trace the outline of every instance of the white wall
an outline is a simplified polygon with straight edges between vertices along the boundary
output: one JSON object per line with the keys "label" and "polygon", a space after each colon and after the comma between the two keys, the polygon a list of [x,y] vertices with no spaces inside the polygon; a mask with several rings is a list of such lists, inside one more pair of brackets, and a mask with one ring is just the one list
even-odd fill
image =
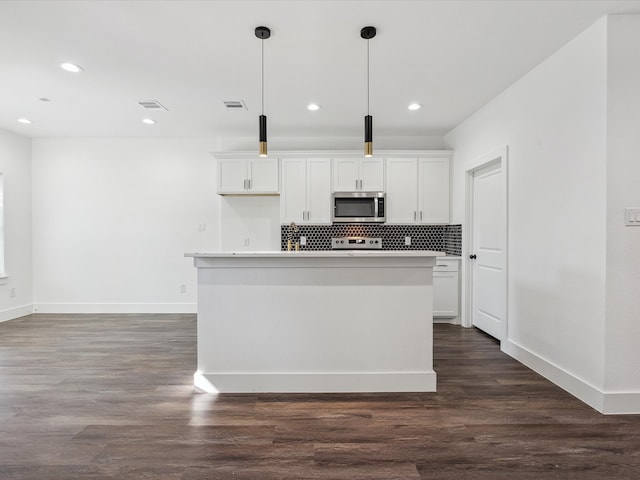
{"label": "white wall", "polygon": [[223,196],[221,200],[221,251],[280,251],[280,196]]}
{"label": "white wall", "polygon": [[533,70],[444,137],[447,147],[454,149],[452,203],[452,223],[463,223],[465,214],[465,171],[473,166],[475,159],[496,148],[507,145],[509,149],[508,284],[508,337],[502,348],[600,409],[598,392],[604,387],[606,203],[606,20],[602,19]]}
{"label": "white wall", "polygon": [[[210,153],[220,147],[215,139],[133,139],[36,139],[33,143],[33,222],[34,304],[38,312],[195,312],[196,292],[196,271],[191,260],[183,257],[184,252],[219,250],[219,198],[215,193],[216,177],[215,160]],[[198,231],[199,224],[207,224],[206,231]],[[186,285],[186,294],[180,294],[180,285]]]}
{"label": "white wall", "polygon": [[[33,300],[32,289],[33,282],[31,252],[32,235],[31,224],[31,140],[15,134],[0,130],[0,172],[4,174],[5,253],[6,283],[0,284],[0,321],[11,319],[31,313]],[[12,289],[15,295],[11,296]]]}
{"label": "white wall", "polygon": [[[606,390],[613,392],[637,392],[636,413],[640,412],[640,335],[640,227],[624,227],[624,207],[640,207],[640,72],[640,16],[612,16],[608,18],[608,123],[607,214],[607,315],[606,338]],[[610,408],[619,410],[623,406],[614,401]]]}

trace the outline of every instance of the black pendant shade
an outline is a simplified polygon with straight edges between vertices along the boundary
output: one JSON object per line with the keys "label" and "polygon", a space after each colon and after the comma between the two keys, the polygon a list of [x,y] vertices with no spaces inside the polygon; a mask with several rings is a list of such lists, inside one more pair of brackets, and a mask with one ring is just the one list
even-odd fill
{"label": "black pendant shade", "polygon": [[264,40],[270,38],[271,33],[269,28],[264,26],[260,26],[255,28],[255,35],[262,41],[261,44],[261,114],[259,117],[259,157],[265,157],[268,155],[267,142],[267,118],[264,114]]}
{"label": "black pendant shade", "polygon": [[267,150],[267,117],[264,115],[259,115],[259,155],[262,157],[266,157],[268,153]]}
{"label": "black pendant shade", "polygon": [[372,129],[372,116],[367,114],[364,118],[364,150],[365,156],[369,157],[373,155]]}

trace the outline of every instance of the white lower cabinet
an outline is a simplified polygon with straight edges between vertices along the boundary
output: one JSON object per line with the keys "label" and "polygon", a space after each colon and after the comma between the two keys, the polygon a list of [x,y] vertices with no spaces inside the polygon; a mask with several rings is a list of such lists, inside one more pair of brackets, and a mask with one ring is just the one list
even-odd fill
{"label": "white lower cabinet", "polygon": [[433,274],[433,315],[434,319],[440,318],[447,319],[452,319],[458,317],[459,311],[459,259],[451,259],[437,258]]}
{"label": "white lower cabinet", "polygon": [[287,223],[294,222],[298,223],[331,224],[331,158],[283,158],[281,162],[281,194],[280,199],[281,223]]}

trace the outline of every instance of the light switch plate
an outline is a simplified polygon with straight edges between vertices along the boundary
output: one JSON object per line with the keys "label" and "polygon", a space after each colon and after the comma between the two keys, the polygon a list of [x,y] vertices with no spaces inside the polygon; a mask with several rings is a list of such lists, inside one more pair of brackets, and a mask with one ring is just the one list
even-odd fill
{"label": "light switch plate", "polygon": [[629,207],[625,209],[625,226],[640,226],[640,207]]}

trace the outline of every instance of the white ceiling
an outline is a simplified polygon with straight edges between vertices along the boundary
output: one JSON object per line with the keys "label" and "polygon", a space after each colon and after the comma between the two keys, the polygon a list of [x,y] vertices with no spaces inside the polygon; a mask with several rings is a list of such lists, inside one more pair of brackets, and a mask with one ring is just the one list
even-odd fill
{"label": "white ceiling", "polygon": [[[523,1],[328,1],[4,1],[0,1],[0,128],[33,137],[84,136],[172,136],[177,137],[256,136],[260,103],[260,41],[253,34],[257,25],[270,26],[273,36],[265,42],[265,111],[269,119],[269,136],[360,136],[366,108],[366,41],[359,37],[360,28],[369,24],[378,28],[378,35],[370,41],[371,71],[371,107],[376,135],[441,135],[451,129],[606,13],[640,13],[640,1]],[[170,110],[150,114],[136,103],[154,98]],[[78,63],[86,71],[73,75],[58,68],[60,62]],[[224,100],[244,100],[249,110],[226,111]],[[406,109],[410,102],[420,102],[425,108],[413,113]],[[318,112],[309,112],[305,106],[313,101],[323,106]],[[159,123],[151,126],[140,123],[148,115]],[[18,124],[18,117],[30,118],[32,125]]]}

